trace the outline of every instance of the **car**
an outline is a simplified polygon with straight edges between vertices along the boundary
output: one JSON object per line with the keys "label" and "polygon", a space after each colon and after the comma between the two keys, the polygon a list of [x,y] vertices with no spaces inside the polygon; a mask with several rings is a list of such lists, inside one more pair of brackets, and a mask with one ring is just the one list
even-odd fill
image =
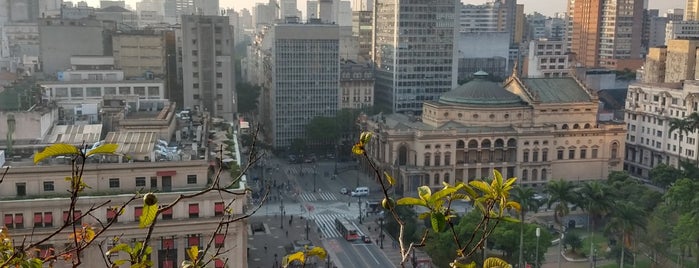
{"label": "car", "polygon": [[344,195],[348,194],[348,189],[344,187],[340,189],[340,193]]}
{"label": "car", "polygon": [[368,196],[369,194],[369,188],[367,187],[358,187],[349,194],[353,197]]}
{"label": "car", "polygon": [[370,237],[368,236],[363,236],[361,237],[363,242],[369,244],[367,243],[372,243],[372,241]]}

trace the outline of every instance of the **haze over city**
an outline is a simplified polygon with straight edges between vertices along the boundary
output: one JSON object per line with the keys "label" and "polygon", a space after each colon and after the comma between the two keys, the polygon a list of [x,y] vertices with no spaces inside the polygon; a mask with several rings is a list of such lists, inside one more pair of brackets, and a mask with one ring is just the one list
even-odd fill
{"label": "haze over city", "polygon": [[[565,0],[518,0],[517,4],[524,4],[525,8],[525,15],[535,11],[551,17],[555,12],[565,12],[566,2]],[[251,11],[255,3],[267,3],[267,0],[221,0],[219,3],[222,8],[228,8],[233,7],[236,11],[245,8]],[[649,0],[649,9],[659,9],[661,14],[667,9],[674,8],[684,8],[685,2],[684,0]],[[297,0],[298,9],[302,11],[306,10],[306,0]],[[464,0],[463,3],[472,4],[481,4],[487,2],[486,0]],[[85,0],[92,6],[99,6],[99,0]],[[127,4],[135,7],[136,0],[126,0]]]}

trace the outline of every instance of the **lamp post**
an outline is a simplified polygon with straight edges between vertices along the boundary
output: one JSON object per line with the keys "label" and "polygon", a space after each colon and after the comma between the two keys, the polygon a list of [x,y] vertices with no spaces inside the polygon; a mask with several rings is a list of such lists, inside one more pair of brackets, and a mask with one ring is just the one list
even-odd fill
{"label": "lamp post", "polygon": [[334,175],[337,175],[338,173],[337,168],[337,164],[339,160],[338,159],[338,146],[339,145],[335,144],[335,150],[334,154],[335,152],[334,159],[335,157],[334,166]]}
{"label": "lamp post", "polygon": [[541,229],[538,227],[536,227],[536,262],[534,262],[534,267],[539,267],[539,236],[541,236]]}
{"label": "lamp post", "polygon": [[384,238],[383,229],[384,219],[382,216],[380,219],[379,217],[380,231],[380,236],[379,234],[380,242],[380,249],[383,249],[383,244]]}
{"label": "lamp post", "polygon": [[305,230],[305,234],[306,240],[309,240],[309,231],[308,218],[305,219],[306,223]]}
{"label": "lamp post", "polygon": [[362,224],[362,217],[361,200],[361,196],[358,196],[358,203],[359,219],[359,223]]}
{"label": "lamp post", "polygon": [[313,177],[313,184],[314,188],[313,191],[315,193],[317,188],[316,185],[316,180],[317,170],[317,166],[314,166]]}

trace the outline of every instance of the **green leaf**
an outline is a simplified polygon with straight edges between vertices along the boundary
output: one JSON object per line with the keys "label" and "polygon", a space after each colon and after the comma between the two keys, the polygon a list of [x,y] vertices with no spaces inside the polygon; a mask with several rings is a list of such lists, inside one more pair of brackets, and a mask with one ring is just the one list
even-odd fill
{"label": "green leaf", "polygon": [[437,200],[443,199],[444,198],[455,192],[456,192],[456,188],[450,187],[451,188],[446,188],[438,191],[433,194],[432,195],[430,198],[430,202],[434,202]]}
{"label": "green leaf", "polygon": [[396,204],[405,206],[406,205],[411,205],[426,206],[426,202],[424,200],[412,197],[405,197],[396,201]]}
{"label": "green leaf", "polygon": [[423,220],[427,218],[428,217],[430,217],[430,212],[425,212],[420,214],[419,213],[418,218],[421,220]]}
{"label": "green leaf", "polygon": [[373,134],[374,133],[370,132],[366,131],[366,132],[361,133],[360,138],[360,143],[362,143],[362,145],[367,144],[371,138]]}
{"label": "green leaf", "polygon": [[504,217],[498,218],[503,221],[515,223],[519,223],[520,221],[519,219],[507,216],[502,216]]}
{"label": "green leaf", "polygon": [[106,143],[108,144],[103,144],[91,150],[86,153],[86,156],[90,156],[96,154],[114,154],[116,151],[119,145],[111,143]]}
{"label": "green leaf", "polygon": [[123,243],[116,245],[105,253],[108,255],[120,252],[122,251],[127,253],[130,254],[132,253],[131,247],[127,244]]}
{"label": "green leaf", "polygon": [[479,190],[485,194],[489,194],[492,192],[492,188],[490,185],[483,181],[478,180],[474,180],[474,181],[469,182],[469,185]]}
{"label": "green leaf", "polygon": [[142,213],[139,219],[139,227],[141,228],[145,228],[151,225],[155,219],[158,210],[158,206],[157,203],[152,205],[147,205],[144,201],[144,205]]}
{"label": "green leaf", "polygon": [[450,263],[451,268],[477,268],[475,261],[468,264],[464,264],[457,262],[452,262],[454,263]]}
{"label": "green leaf", "polygon": [[439,232],[443,229],[446,224],[446,220],[444,214],[443,214],[439,212],[435,212],[431,214],[431,222],[432,228],[435,232]]}
{"label": "green leaf", "polygon": [[198,258],[199,251],[198,246],[194,245],[195,246],[191,246],[190,249],[187,250],[187,253],[190,258],[194,263]]}
{"label": "green leaf", "polygon": [[388,174],[387,172],[384,172],[384,174],[386,178],[386,179],[390,185],[394,185],[395,183],[395,179]]}
{"label": "green leaf", "polygon": [[78,148],[72,145],[67,144],[63,143],[58,143],[47,147],[41,152],[34,155],[34,162],[35,164],[47,158],[52,157],[64,155],[74,155],[79,154]]}
{"label": "green leaf", "polygon": [[418,188],[418,193],[421,199],[425,201],[431,200],[430,199],[431,195],[431,191],[430,187],[426,186],[421,186],[419,187]]}
{"label": "green leaf", "polygon": [[113,261],[113,264],[116,266],[120,266],[126,263],[128,261],[124,259],[119,259],[121,260],[117,260]]}
{"label": "green leaf", "polygon": [[486,259],[483,265],[483,268],[511,268],[512,266],[505,261],[501,259],[494,257],[490,257]]}

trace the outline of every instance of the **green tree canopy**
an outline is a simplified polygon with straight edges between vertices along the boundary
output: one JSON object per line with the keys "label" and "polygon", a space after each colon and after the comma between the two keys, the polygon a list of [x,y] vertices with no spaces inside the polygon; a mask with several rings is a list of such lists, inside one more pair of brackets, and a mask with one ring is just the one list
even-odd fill
{"label": "green tree canopy", "polygon": [[236,83],[236,89],[238,105],[238,112],[242,114],[257,111],[258,99],[260,95],[261,91],[261,87],[253,85],[246,83]]}

